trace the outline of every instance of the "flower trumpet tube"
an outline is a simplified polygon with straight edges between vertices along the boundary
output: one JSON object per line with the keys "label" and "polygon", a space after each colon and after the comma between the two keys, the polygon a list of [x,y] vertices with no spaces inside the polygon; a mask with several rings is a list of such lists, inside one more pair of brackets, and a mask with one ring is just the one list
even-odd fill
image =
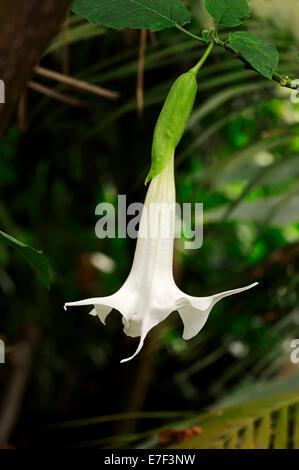
{"label": "flower trumpet tube", "polygon": [[109,296],[65,303],[65,307],[90,305],[94,307],[89,314],[98,316],[103,324],[113,308],[118,310],[122,314],[125,334],[132,337],[140,337],[140,342],[134,355],[120,362],[125,362],[130,360],[140,352],[147,334],[156,325],[166,319],[171,312],[178,311],[184,325],[183,338],[187,340],[197,335],[207,321],[211,309],[219,300],[230,295],[242,292],[255,286],[257,283],[205,297],[195,297],[185,294],[176,286],[173,276],[173,258],[175,223],[175,200],[174,159],[172,155],[161,172],[151,180],[148,190],[141,218],[133,265],[127,279],[121,288],[114,294]]}

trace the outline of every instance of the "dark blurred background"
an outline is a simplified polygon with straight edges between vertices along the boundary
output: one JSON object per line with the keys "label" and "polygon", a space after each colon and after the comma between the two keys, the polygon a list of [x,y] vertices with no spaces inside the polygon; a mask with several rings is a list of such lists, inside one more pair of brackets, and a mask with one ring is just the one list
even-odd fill
{"label": "dark blurred background", "polygon": [[[298,215],[299,199],[299,105],[291,102],[291,92],[249,70],[227,53],[216,47],[198,77],[199,90],[193,113],[176,155],[177,201],[204,202],[204,242],[201,250],[184,250],[182,241],[177,242],[174,267],[176,282],[184,291],[199,297],[259,281],[259,286],[247,293],[224,300],[214,308],[204,329],[188,343],[182,339],[182,324],[176,312],[149,334],[143,352],[130,363],[120,364],[120,360],[135,350],[137,341],[123,335],[120,313],[112,311],[105,327],[84,308],[63,310],[64,302],[113,293],[121,286],[129,272],[136,242],[128,239],[98,239],[95,235],[95,206],[104,201],[117,204],[117,194],[126,194],[128,202],[143,201],[146,191],[142,181],[149,168],[152,134],[160,110],[169,88],[176,77],[197,62],[203,51],[201,44],[172,29],[147,35],[144,70],[144,109],[137,110],[136,93],[140,31],[117,31],[90,24],[78,16],[69,13],[65,22],[42,56],[40,66],[119,92],[121,96],[116,100],[85,93],[35,74],[34,81],[60,93],[59,101],[29,87],[21,99],[18,112],[0,142],[0,228],[33,247],[43,249],[51,268],[51,287],[48,291],[29,266],[9,247],[0,243],[0,334],[6,345],[6,363],[0,366],[0,415],[8,443],[18,447],[79,444],[124,446],[127,441],[123,436],[136,435],[128,441],[132,447],[152,428],[215,405],[226,406],[273,393],[299,390],[299,368],[290,361],[290,342],[299,335],[298,287],[299,231]],[[277,46],[280,54],[279,72],[298,77],[298,12],[292,0],[284,0],[283,13],[279,1],[250,1],[254,12],[245,27]],[[135,413],[129,421],[124,415],[91,425],[56,429],[47,426],[81,418],[91,418],[124,413]],[[194,13],[190,30],[196,33],[212,25],[200,2],[189,0],[186,4]],[[78,102],[67,104],[62,100],[64,95],[72,95]]]}

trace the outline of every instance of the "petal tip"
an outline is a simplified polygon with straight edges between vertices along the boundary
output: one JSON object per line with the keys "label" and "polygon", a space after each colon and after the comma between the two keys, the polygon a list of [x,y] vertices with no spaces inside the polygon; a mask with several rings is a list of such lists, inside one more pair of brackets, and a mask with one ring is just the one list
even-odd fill
{"label": "petal tip", "polygon": [[247,286],[247,289],[250,289],[257,286],[259,283],[260,282],[255,282]]}
{"label": "petal tip", "polygon": [[127,362],[131,360],[139,353],[143,346],[144,342],[144,337],[141,337],[138,347],[134,354],[130,357],[122,360],[119,362],[122,363]]}
{"label": "petal tip", "polygon": [[133,358],[131,357],[129,358],[128,358],[120,360],[120,363],[124,363],[129,361]]}
{"label": "petal tip", "polygon": [[189,335],[183,333],[182,337],[184,340],[188,340],[192,338],[191,337],[193,336]]}

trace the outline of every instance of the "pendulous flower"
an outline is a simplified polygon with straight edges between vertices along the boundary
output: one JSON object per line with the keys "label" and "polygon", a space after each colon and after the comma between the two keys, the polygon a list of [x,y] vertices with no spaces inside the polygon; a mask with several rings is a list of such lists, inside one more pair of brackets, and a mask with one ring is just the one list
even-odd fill
{"label": "pendulous flower", "polygon": [[129,275],[122,287],[114,295],[98,298],[92,298],[75,302],[67,302],[64,307],[75,306],[94,305],[94,309],[89,313],[94,316],[98,315],[103,324],[113,308],[117,310],[122,314],[125,334],[132,337],[140,337],[140,342],[134,355],[120,362],[125,362],[130,360],[140,352],[147,334],[154,326],[166,319],[171,312],[178,311],[184,325],[183,338],[187,340],[198,334],[206,322],[211,310],[216,303],[223,298],[249,289],[258,284],[256,283],[240,288],[227,291],[206,297],[196,297],[185,294],[176,286],[173,276],[173,260],[175,217],[175,199],[174,160],[173,155],[160,173],[152,179],[147,194],[142,214],[133,264]]}

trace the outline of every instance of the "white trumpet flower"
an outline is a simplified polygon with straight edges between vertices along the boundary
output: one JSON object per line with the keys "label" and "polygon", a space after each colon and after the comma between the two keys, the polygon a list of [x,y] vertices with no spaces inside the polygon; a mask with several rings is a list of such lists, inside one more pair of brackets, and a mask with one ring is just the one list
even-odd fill
{"label": "white trumpet flower", "polygon": [[160,174],[152,179],[147,194],[142,214],[133,264],[129,275],[122,287],[114,294],[109,296],[65,303],[65,307],[74,306],[94,305],[94,309],[89,313],[94,316],[98,315],[104,325],[106,318],[113,308],[119,311],[123,315],[124,333],[132,337],[140,337],[140,342],[134,355],[120,362],[125,362],[130,360],[140,352],[147,334],[154,326],[166,319],[171,312],[178,311],[184,325],[183,338],[187,340],[195,336],[203,327],[213,306],[224,297],[241,292],[254,287],[257,283],[240,288],[205,297],[195,297],[185,294],[176,286],[173,276],[173,260],[175,213],[175,197],[174,164],[172,157]]}

